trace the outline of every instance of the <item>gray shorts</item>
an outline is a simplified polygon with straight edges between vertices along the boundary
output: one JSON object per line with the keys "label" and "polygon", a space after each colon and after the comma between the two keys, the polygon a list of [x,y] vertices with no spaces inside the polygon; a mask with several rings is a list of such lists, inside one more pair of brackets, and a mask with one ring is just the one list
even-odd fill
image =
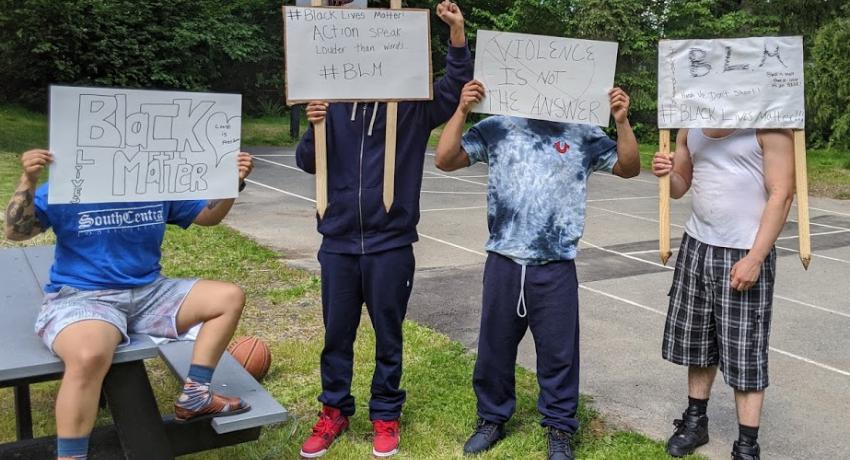
{"label": "gray shorts", "polygon": [[121,333],[123,337],[122,346],[129,343],[129,333],[137,333],[166,338],[178,338],[176,320],[178,312],[184,300],[197,281],[196,279],[171,279],[162,277],[150,284],[132,289],[84,291],[66,286],[56,293],[50,293],[45,295],[40,313],[35,324],[35,331],[51,351],[56,338],[63,329],[76,322],[87,320],[100,320],[114,325]]}

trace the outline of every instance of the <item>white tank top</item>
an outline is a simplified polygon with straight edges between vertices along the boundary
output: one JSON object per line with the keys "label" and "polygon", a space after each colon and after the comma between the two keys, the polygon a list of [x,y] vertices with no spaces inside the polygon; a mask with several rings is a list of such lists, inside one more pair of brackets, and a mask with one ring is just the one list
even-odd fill
{"label": "white tank top", "polygon": [[723,138],[711,138],[705,135],[702,129],[689,129],[687,137],[687,143],[693,165],[692,192],[693,213],[685,226],[686,232],[701,242],[715,246],[740,249],[752,249],[768,197],[764,182],[763,152],[754,129],[740,129]]}

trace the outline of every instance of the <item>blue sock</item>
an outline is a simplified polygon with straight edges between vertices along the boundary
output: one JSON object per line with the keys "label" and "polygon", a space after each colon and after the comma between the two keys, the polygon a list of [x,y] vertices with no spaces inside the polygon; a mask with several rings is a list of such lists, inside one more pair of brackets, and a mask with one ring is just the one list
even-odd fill
{"label": "blue sock", "polygon": [[89,437],[73,438],[61,438],[57,437],[57,457],[67,457],[84,460],[87,458],[89,442]]}
{"label": "blue sock", "polygon": [[188,374],[188,378],[194,382],[203,385],[209,385],[212,379],[214,371],[214,368],[212,368],[194,364],[191,364]]}

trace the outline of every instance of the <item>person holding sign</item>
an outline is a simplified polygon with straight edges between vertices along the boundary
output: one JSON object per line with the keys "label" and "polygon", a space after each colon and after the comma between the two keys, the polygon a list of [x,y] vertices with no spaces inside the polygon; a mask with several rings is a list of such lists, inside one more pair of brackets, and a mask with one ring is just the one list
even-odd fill
{"label": "person holding sign", "polygon": [[443,131],[434,160],[440,170],[451,171],[480,162],[489,163],[488,224],[490,231],[484,275],[483,306],[478,353],[473,380],[479,420],[474,432],[464,446],[464,453],[473,454],[487,450],[506,435],[504,426],[515,410],[514,375],[518,344],[529,327],[534,337],[538,360],[537,373],[540,390],[538,408],[543,417],[542,425],[549,429],[549,460],[572,459],[571,438],[578,426],[576,415],[579,398],[579,354],[578,287],[574,260],[584,226],[588,176],[595,171],[606,171],[625,178],[637,176],[640,170],[638,146],[627,116],[630,104],[629,96],[618,87],[609,91],[610,109],[617,126],[617,141],[612,140],[597,126],[500,116],[487,118],[463,134],[464,124],[471,109],[485,97],[484,85],[474,80],[465,86],[458,109]]}
{"label": "person holding sign", "polygon": [[[216,281],[166,278],[160,274],[161,247],[167,223],[186,228],[191,225],[212,226],[222,222],[235,200],[108,203],[47,205],[48,185],[36,186],[43,169],[54,159],[47,150],[31,150],[22,155],[23,175],[6,211],[5,236],[12,241],[27,240],[52,228],[56,236],[55,262],[50,270],[50,283],[45,288],[44,302],[35,327],[49,349],[63,359],[65,370],[56,402],[57,455],[61,459],[83,459],[87,457],[89,438],[96,418],[103,379],[110,367],[116,347],[129,343],[129,332],[175,339],[200,323],[187,380],[175,405],[175,417],[179,422],[246,412],[251,407],[243,400],[214,393],[209,389],[213,372],[239,321],[245,301],[244,292],[234,284]],[[240,153],[238,158],[239,180],[242,185],[253,168],[250,154]]]}
{"label": "person holding sign", "polygon": [[659,152],[653,160],[653,173],[659,177],[670,175],[670,196],[676,200],[692,189],[693,212],[686,225],[675,269],[662,350],[664,359],[688,367],[688,406],[667,445],[667,452],[676,457],[688,455],[708,441],[707,403],[719,365],[726,383],[734,389],[739,423],[739,440],[733,444],[732,458],[739,460],[759,459],[758,431],[765,389],[768,385],[768,350],[776,265],[775,243],[786,222],[794,192],[794,149],[791,131],[784,129],[691,129],[678,130],[675,153],[672,158]]}
{"label": "person holding sign", "polygon": [[[346,429],[355,410],[355,403],[350,391],[353,368],[353,347],[364,301],[376,333],[376,367],[372,382],[369,409],[374,431],[373,454],[384,457],[398,453],[401,412],[406,393],[400,387],[402,372],[402,326],[412,288],[415,264],[412,243],[418,240],[419,201],[425,151],[431,131],[448,120],[457,105],[462,87],[473,77],[473,63],[464,32],[464,18],[459,7],[450,1],[443,1],[436,6],[437,15],[450,27],[451,45],[448,52],[445,76],[434,84],[432,101],[402,102],[398,104],[397,154],[394,203],[388,211],[384,207],[382,189],[387,118],[385,103],[362,104],[310,102],[305,111],[312,124],[324,120],[327,126],[328,178],[329,205],[324,216],[318,219],[318,230],[324,237],[318,256],[321,266],[323,313],[325,328],[325,342],[321,357],[322,391],[318,399],[324,405],[311,435],[302,446],[301,455],[309,459],[324,455],[335,439]],[[297,164],[308,173],[316,173],[314,131],[312,125],[297,146]]]}

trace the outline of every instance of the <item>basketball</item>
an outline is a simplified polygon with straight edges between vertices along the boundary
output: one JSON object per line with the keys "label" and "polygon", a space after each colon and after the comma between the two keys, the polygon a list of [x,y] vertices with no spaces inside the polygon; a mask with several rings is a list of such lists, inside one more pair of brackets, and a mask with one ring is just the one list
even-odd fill
{"label": "basketball", "polygon": [[268,373],[271,362],[271,355],[270,350],[266,343],[256,337],[239,337],[232,341],[227,350],[257,381],[261,381]]}

